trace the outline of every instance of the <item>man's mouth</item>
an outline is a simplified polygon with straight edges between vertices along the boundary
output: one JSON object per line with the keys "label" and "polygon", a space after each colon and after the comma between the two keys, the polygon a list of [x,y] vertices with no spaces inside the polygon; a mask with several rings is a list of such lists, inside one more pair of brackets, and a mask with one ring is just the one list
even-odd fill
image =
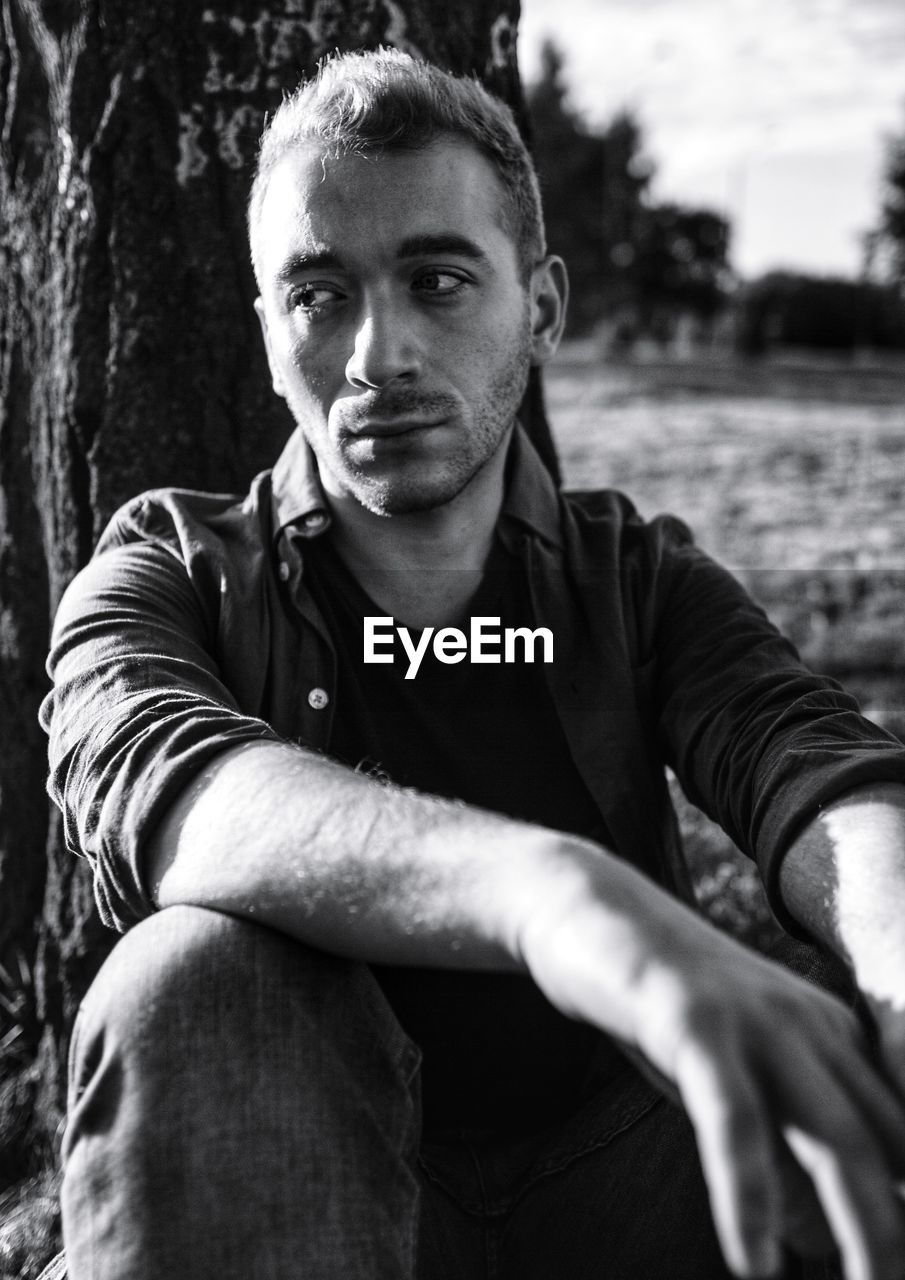
{"label": "man's mouth", "polygon": [[368,418],[358,425],[349,433],[355,438],[375,438],[379,439],[390,438],[442,425],[447,419],[427,416],[422,417],[402,417]]}
{"label": "man's mouth", "polygon": [[457,414],[458,406],[453,397],[441,394],[424,394],[412,389],[398,388],[358,397],[341,407],[340,432],[348,439],[388,440],[447,424]]}

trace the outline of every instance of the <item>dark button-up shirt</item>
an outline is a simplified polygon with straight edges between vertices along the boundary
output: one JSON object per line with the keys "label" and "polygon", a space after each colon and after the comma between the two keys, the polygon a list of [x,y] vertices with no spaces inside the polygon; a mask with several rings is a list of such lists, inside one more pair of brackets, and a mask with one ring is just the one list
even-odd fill
{"label": "dark button-up shirt", "polygon": [[[545,672],[572,756],[619,854],[683,897],[690,893],[663,771],[671,765],[690,798],[723,826],[739,847],[757,860],[775,909],[788,924],[776,886],[781,855],[796,832],[828,799],[864,781],[905,780],[905,747],[859,715],[856,703],[831,682],[811,674],[734,578],[695,547],[687,527],[671,516],[644,522],[625,497],[612,491],[559,494],[524,434],[514,435],[499,534],[525,565],[537,624],[555,632],[556,660]],[[153,910],[143,870],[143,850],[158,820],[204,764],[221,750],[252,740],[286,741],[328,752],[338,672],[328,630],[305,583],[306,545],[329,530],[330,517],[310,451],[297,431],[273,470],[256,477],[246,498],[171,489],[145,493],[114,515],[92,561],[72,583],[59,609],[48,666],[54,685],[41,711],[50,739],[50,793],[62,810],[68,845],[92,863],[99,909],[106,923],[123,930]]]}

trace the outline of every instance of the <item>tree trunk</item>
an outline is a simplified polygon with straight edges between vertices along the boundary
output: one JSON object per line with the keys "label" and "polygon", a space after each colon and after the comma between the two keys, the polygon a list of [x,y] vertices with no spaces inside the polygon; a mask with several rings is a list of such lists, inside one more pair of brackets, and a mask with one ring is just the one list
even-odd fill
{"label": "tree trunk", "polygon": [[[178,0],[3,0],[0,57],[0,290],[0,713],[3,729],[0,775],[0,991],[0,1078],[10,1085],[0,1104],[0,1145],[21,1122],[23,1096],[31,1107],[30,1142],[53,1129],[62,1113],[66,1041],[76,1005],[111,942],[97,922],[87,868],[64,849],[60,822],[44,796],[45,744],[37,724],[50,622],[62,593],[118,504],[147,487],[170,484],[242,492],[255,471],[271,464],[292,427],[284,405],[272,395],[252,303],[256,293],[245,241],[244,205],[264,116],[328,50],[392,43],[461,72],[475,72],[524,118],[515,55],[518,0],[283,0],[266,8],[257,0],[228,0],[206,8]],[[534,439],[556,470],[536,379],[527,412]],[[0,1189],[31,1171],[24,1140],[0,1157]]]}

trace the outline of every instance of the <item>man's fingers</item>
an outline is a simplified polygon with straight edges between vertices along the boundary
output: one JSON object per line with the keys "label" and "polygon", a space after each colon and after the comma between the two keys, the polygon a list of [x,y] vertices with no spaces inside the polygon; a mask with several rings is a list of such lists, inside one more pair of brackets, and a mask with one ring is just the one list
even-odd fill
{"label": "man's fingers", "polygon": [[846,1280],[901,1280],[905,1272],[905,1218],[885,1161],[879,1149],[866,1140],[863,1129],[853,1127],[847,1136],[838,1130],[832,1143],[790,1126],[783,1134],[796,1159],[807,1173],[816,1189],[823,1211],[843,1260]]}
{"label": "man's fingers", "polygon": [[771,1277],[779,1270],[781,1260],[780,1235],[779,1181],[768,1115],[758,1093],[741,1063],[727,1053],[718,1063],[695,1045],[686,1046],[677,1062],[676,1074],[683,1101],[694,1126],[717,1233],[726,1262],[740,1278]]}
{"label": "man's fingers", "polygon": [[905,1156],[905,1130],[900,1103],[853,1042],[848,1052],[841,1038],[819,1059],[812,1059],[808,1068],[787,1079],[783,1110],[787,1121],[782,1128],[787,1144],[813,1184],[826,1220],[844,1260],[847,1280],[864,1277],[900,1280],[905,1276],[905,1214],[895,1183]]}
{"label": "man's fingers", "polygon": [[864,1117],[887,1161],[890,1169],[899,1178],[905,1178],[905,1109],[890,1082],[869,1062],[863,1038],[859,1035],[851,1051],[844,1051],[844,1046],[838,1041],[827,1049],[824,1060],[837,1079],[845,1095]]}
{"label": "man's fingers", "polygon": [[[905,1275],[905,1213],[895,1187],[891,1152],[902,1162],[897,1136],[903,1122],[883,1082],[851,1078],[857,1064],[854,1055],[844,1055],[830,1068],[812,1057],[790,1072],[790,1062],[754,1064],[724,1043],[719,1059],[694,1042],[685,1046],[677,1059],[676,1078],[695,1130],[719,1239],[728,1265],[740,1277],[767,1277],[779,1270],[782,1240],[808,1255],[827,1250],[835,1243],[844,1260],[846,1280],[902,1280]],[[864,1076],[871,1074],[862,1059]]]}
{"label": "man's fingers", "polygon": [[817,1192],[809,1176],[798,1162],[785,1142],[779,1141],[776,1156],[780,1174],[781,1196],[781,1238],[798,1256],[810,1259],[824,1258],[835,1250],[835,1242],[821,1206]]}

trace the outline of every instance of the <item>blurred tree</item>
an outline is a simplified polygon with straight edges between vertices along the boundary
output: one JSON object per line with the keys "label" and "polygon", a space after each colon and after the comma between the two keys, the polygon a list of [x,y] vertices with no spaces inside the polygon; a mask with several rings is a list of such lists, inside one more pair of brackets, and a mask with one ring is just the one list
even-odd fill
{"label": "blurred tree", "polygon": [[[98,927],[87,868],[65,850],[59,817],[45,797],[46,747],[36,723],[50,621],[66,584],[87,558],[110,514],[127,497],[157,484],[243,491],[254,472],[272,463],[291,426],[284,404],[273,398],[252,304],[256,292],[245,243],[244,204],[264,115],[326,51],[397,44],[462,73],[475,73],[524,117],[514,48],[519,0],[466,0],[452,8],[438,0],[320,0],[302,6],[292,0],[225,0],[206,7],[173,0],[70,0],[2,0],[0,7],[0,585],[0,718],[5,732],[0,764],[0,1190],[33,1173],[62,1113],[68,1030],[78,1001],[113,938]],[[554,470],[555,460],[536,381],[525,412],[536,441]]]}
{"label": "blurred tree", "polygon": [[710,210],[684,208],[675,204],[661,204],[645,209],[634,270],[642,329],[655,334],[670,324],[670,318],[684,312],[692,315],[706,328],[724,304],[731,277],[727,263],[731,229],[726,219]]}
{"label": "blurred tree", "polygon": [[603,317],[615,317],[626,334],[671,329],[678,312],[691,312],[705,326],[724,302],[730,274],[728,269],[729,223],[714,212],[653,203],[650,190],[654,167],[644,153],[642,127],[630,113],[620,111],[603,130],[590,129],[569,103],[562,53],[551,40],[542,47],[540,75],[526,91],[536,160],[541,180],[550,250],[565,257],[572,282],[571,331],[591,330]]}
{"label": "blurred tree", "polygon": [[815,277],[775,271],[747,285],[738,298],[736,341],[740,351],[757,355],[775,344],[851,351],[865,348],[905,349],[905,303],[895,286],[843,279]]}
{"label": "blurred tree", "polygon": [[887,139],[884,173],[884,185],[879,225],[865,238],[867,274],[896,284],[905,296],[905,132]]}
{"label": "blurred tree", "polygon": [[563,77],[564,60],[555,43],[546,41],[541,51],[541,76],[526,92],[532,128],[533,148],[542,187],[549,248],[565,257],[571,278],[570,328],[578,332],[588,329],[604,314],[626,304],[634,292],[628,274],[633,264],[643,216],[643,200],[653,170],[643,154],[641,128],[629,114],[619,114],[603,132],[590,131],[570,105]]}

